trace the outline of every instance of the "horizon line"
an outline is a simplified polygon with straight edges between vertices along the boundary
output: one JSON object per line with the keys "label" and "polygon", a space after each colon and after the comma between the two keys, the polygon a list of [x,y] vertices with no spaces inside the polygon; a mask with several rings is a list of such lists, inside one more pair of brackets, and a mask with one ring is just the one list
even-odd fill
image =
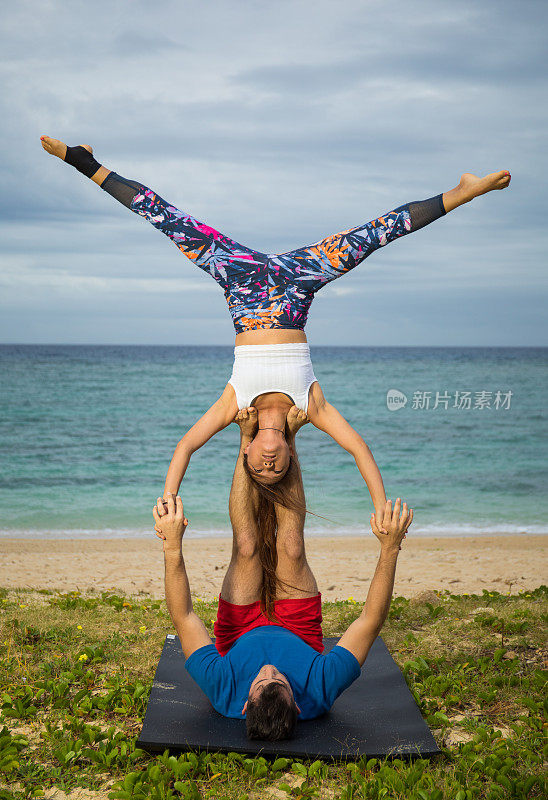
{"label": "horizon line", "polygon": [[[216,343],[201,344],[189,343],[167,343],[163,344],[155,343],[79,342],[0,342],[0,347],[111,347],[225,347],[233,349],[236,344]],[[310,346],[321,347],[346,348],[409,348],[425,347],[433,349],[458,348],[498,348],[529,349],[533,348],[542,349],[548,348],[548,344],[438,344],[385,344],[381,345],[371,344],[314,344],[307,342]]]}

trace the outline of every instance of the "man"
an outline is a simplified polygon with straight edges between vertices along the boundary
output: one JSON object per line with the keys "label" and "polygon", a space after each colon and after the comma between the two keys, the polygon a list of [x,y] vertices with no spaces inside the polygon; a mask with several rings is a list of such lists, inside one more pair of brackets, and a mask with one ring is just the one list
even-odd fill
{"label": "man", "polygon": [[216,641],[214,645],[203,623],[194,611],[182,551],[182,539],[188,522],[184,516],[181,498],[168,495],[167,502],[160,498],[153,510],[156,532],[164,541],[166,602],[186,659],[186,668],[209,698],[214,708],[224,716],[240,718],[245,714],[248,738],[275,740],[292,737],[298,717],[309,720],[328,711],[335,700],[359,675],[364,661],[388,614],[400,544],[413,518],[413,512],[398,498],[392,512],[391,501],[387,500],[381,531],[373,513],[370,525],[381,546],[378,563],[361,616],[352,623],[334,648],[326,655],[322,655],[321,600],[314,576],[306,560],[304,541],[304,495],[300,473],[293,489],[297,512],[276,505],[277,527],[277,597],[274,607],[275,620],[268,619],[259,608],[263,573],[259,553],[260,534],[256,525],[256,488],[243,466],[243,452],[254,434],[256,416],[251,409],[243,409],[237,416],[241,431],[241,446],[234,474],[229,507],[234,536],[232,558],[222,586],[215,629]]}

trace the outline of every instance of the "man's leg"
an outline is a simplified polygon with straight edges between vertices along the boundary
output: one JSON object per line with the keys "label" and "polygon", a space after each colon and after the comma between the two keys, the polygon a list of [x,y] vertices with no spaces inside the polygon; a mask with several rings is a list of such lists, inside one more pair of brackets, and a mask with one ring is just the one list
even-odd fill
{"label": "man's leg", "polygon": [[229,501],[229,511],[233,532],[233,544],[231,561],[224,579],[221,591],[221,597],[228,602],[239,605],[245,605],[259,601],[262,583],[262,570],[259,558],[258,543],[257,514],[258,496],[256,486],[246,471],[243,462],[243,452],[249,441],[242,430],[240,448],[233,477]]}
{"label": "man's leg", "polygon": [[292,510],[279,505],[275,506],[278,527],[277,536],[277,553],[278,557],[277,574],[279,583],[277,593],[277,599],[314,597],[319,593],[315,577],[307,561],[305,549],[304,536],[305,513],[306,503],[300,468],[293,439],[292,443],[294,463],[291,472],[290,497],[300,510]]}

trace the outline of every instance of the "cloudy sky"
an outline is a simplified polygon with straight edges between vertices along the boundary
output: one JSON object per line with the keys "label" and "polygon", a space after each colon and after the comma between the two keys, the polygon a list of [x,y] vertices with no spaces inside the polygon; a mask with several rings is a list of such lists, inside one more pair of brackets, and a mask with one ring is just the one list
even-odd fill
{"label": "cloudy sky", "polygon": [[463,171],[482,173],[509,168],[513,177],[510,189],[485,196],[374,255],[353,272],[323,290],[314,301],[306,333],[314,344],[429,345],[547,345],[546,46],[548,6],[539,0],[417,1],[340,0],[165,0],[161,3],[114,0],[56,2],[19,0],[3,8],[0,39],[2,118],[0,256],[0,342],[231,344],[233,330],[221,291],[164,237],[71,168],[41,151],[39,136],[46,133],[74,144],[91,143],[98,160],[126,177],[140,180],[171,202],[232,237],[263,252],[283,252],[366,221],[402,203],[431,196],[454,187]]}

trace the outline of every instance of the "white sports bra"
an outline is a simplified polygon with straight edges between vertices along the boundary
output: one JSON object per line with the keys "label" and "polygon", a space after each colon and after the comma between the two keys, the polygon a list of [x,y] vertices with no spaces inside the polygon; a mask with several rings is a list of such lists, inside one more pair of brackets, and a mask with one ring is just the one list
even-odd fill
{"label": "white sports bra", "polygon": [[250,345],[236,346],[234,350],[235,357],[232,375],[229,381],[235,391],[238,409],[250,406],[257,397],[268,392],[279,392],[288,395],[296,406],[306,412],[308,408],[309,389],[316,380],[311,362],[309,345],[305,343],[290,343],[286,344]]}

